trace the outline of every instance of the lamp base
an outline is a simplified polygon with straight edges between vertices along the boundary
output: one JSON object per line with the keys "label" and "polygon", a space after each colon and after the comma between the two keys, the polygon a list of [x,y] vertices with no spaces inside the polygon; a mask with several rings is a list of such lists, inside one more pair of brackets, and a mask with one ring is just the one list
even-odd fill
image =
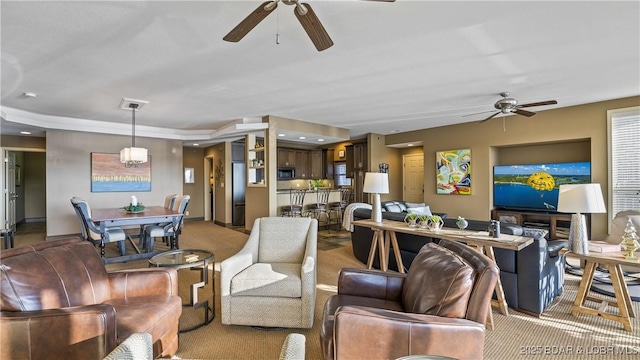
{"label": "lamp base", "polygon": [[574,252],[574,253],[587,255],[589,254],[588,243],[588,235],[585,217],[583,214],[577,213],[572,215],[570,229],[569,238],[569,242],[570,250]]}
{"label": "lamp base", "polygon": [[376,193],[373,194],[373,200],[371,216],[372,221],[373,221],[377,223],[381,223],[382,221],[382,215],[381,208],[380,195]]}

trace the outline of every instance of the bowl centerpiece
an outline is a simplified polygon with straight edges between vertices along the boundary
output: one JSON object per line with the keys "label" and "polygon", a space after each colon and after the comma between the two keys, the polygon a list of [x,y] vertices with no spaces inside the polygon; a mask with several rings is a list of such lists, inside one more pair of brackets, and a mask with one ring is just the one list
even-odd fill
{"label": "bowl centerpiece", "polygon": [[130,204],[122,208],[128,213],[138,213],[144,211],[145,207],[142,203],[138,203],[135,205]]}

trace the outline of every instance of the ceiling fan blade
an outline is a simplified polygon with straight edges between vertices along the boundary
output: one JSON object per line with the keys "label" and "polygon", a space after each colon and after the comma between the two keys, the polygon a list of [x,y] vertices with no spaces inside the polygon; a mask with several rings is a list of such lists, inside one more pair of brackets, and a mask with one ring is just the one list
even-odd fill
{"label": "ceiling fan blade", "polygon": [[464,115],[462,115],[462,117],[466,117],[475,115],[487,113],[496,111],[494,110],[487,110],[489,111],[484,111],[470,114]]}
{"label": "ceiling fan blade", "polygon": [[524,110],[518,109],[514,109],[516,110],[511,111],[517,114],[522,115],[528,117],[530,117],[536,114],[535,112],[532,112]]}
{"label": "ceiling fan blade", "polygon": [[330,47],[334,44],[313,10],[310,5],[306,3],[301,4],[306,10],[306,12],[300,13],[299,7],[295,7],[294,12],[299,21],[318,51],[322,51]]}
{"label": "ceiling fan blade", "polygon": [[486,118],[485,119],[480,121],[480,123],[482,123],[489,120],[493,118],[501,113],[499,110],[498,112],[497,112]]}
{"label": "ceiling fan blade", "polygon": [[277,2],[271,1],[267,1],[263,3],[244,19],[233,29],[222,39],[230,42],[238,42],[250,31],[277,7]]}
{"label": "ceiling fan blade", "polygon": [[552,105],[557,104],[557,101],[555,100],[548,100],[550,101],[545,101],[533,103],[529,103],[516,106],[518,107],[516,108],[530,107],[548,105]]}

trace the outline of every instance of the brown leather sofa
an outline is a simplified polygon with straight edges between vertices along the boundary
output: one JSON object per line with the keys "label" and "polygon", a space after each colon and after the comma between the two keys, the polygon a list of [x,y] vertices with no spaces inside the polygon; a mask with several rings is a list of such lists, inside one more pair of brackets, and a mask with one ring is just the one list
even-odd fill
{"label": "brown leather sofa", "polygon": [[178,323],[182,310],[181,299],[177,294],[178,286],[176,269],[158,268],[125,270],[108,273],[93,245],[76,237],[6,250],[0,253],[1,264],[0,329],[0,359],[102,359],[121,342],[137,331],[152,334],[154,357],[172,357],[178,348]]}
{"label": "brown leather sofa", "polygon": [[394,359],[410,355],[434,355],[460,359],[479,359],[483,357],[485,334],[485,322],[489,313],[491,297],[500,272],[494,262],[464,244],[442,240],[438,244],[428,243],[420,250],[407,274],[360,269],[341,269],[338,281],[338,294],[330,297],[325,304],[320,337],[324,359]]}

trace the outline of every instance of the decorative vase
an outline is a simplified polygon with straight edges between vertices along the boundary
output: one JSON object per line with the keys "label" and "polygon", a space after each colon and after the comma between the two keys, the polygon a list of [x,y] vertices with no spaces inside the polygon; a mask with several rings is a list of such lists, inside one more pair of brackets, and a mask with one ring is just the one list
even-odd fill
{"label": "decorative vase", "polygon": [[416,228],[418,225],[418,217],[413,214],[407,214],[404,219],[405,223],[411,228]]}
{"label": "decorative vase", "polygon": [[625,228],[622,242],[619,244],[625,253],[624,255],[625,259],[630,260],[635,260],[639,258],[633,253],[640,248],[639,238],[633,225],[631,219],[629,219]]}
{"label": "decorative vase", "polygon": [[462,231],[468,227],[468,221],[462,217],[458,216],[456,223],[457,227]]}
{"label": "decorative vase", "polygon": [[444,224],[444,222],[441,217],[437,215],[434,215],[429,218],[429,230],[433,231],[437,231],[436,232],[441,230]]}

